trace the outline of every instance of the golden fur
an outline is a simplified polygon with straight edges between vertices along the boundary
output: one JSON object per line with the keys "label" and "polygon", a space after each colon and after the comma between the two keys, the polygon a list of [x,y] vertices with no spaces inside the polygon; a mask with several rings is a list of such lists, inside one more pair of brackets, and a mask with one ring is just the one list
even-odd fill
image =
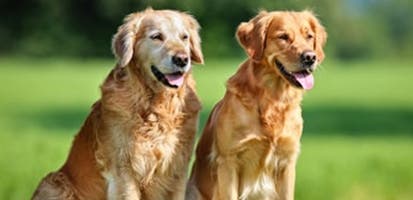
{"label": "golden fur", "polygon": [[[147,9],[141,12],[133,13],[126,17],[123,25],[119,27],[117,34],[113,38],[113,51],[118,59],[117,65],[109,74],[101,87],[102,96],[93,106],[91,112],[80,131],[75,138],[66,163],[56,172],[52,172],[43,179],[34,194],[33,199],[37,200],[54,199],[84,199],[88,200],[99,199],[152,199],[156,200],[169,199],[182,200],[184,196],[187,168],[193,146],[200,107],[200,103],[196,95],[194,82],[191,73],[191,61],[197,63],[203,63],[203,57],[200,46],[200,39],[198,33],[199,25],[190,15],[176,11]],[[172,87],[159,80],[151,70],[151,66],[156,66],[164,75],[179,71],[183,77],[183,84]],[[171,60],[173,55],[179,55],[183,59],[190,58],[189,63],[184,62],[185,66],[178,67]]]}
{"label": "golden fur", "polygon": [[316,56],[316,60],[313,64],[313,68],[323,60],[324,56],[322,48],[326,40],[326,33],[312,13],[308,11],[301,12],[262,12],[248,22],[240,24],[237,30],[237,38],[246,51],[249,57],[240,67],[238,71],[228,80],[226,93],[222,100],[215,106],[210,115],[196,150],[196,159],[187,188],[186,200],[201,199],[227,200],[250,199],[275,199],[290,200],[294,199],[295,166],[299,152],[301,135],[303,124],[300,105],[302,98],[303,90],[291,84],[281,72],[276,63],[281,62],[288,72],[298,72],[302,66],[301,56],[305,50]]}

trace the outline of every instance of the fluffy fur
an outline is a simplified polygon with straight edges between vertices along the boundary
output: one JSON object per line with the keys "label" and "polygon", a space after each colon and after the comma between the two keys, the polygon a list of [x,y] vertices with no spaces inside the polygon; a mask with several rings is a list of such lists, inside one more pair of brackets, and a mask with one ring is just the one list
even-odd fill
{"label": "fluffy fur", "polygon": [[249,57],[240,67],[238,71],[228,80],[226,93],[222,100],[215,106],[210,115],[196,150],[196,159],[187,188],[186,199],[190,200],[201,199],[205,200],[272,199],[293,200],[294,196],[295,166],[299,152],[303,121],[301,115],[300,103],[304,92],[300,85],[290,80],[281,71],[281,66],[290,74],[306,69],[307,76],[325,58],[322,48],[326,40],[326,34],[323,27],[310,11],[302,12],[262,12],[248,22],[240,24],[236,34],[239,42],[246,51]]}
{"label": "fluffy fur", "polygon": [[[195,93],[195,87],[191,72],[191,62],[204,63],[198,33],[199,25],[190,15],[176,11],[147,9],[127,16],[113,39],[113,51],[118,60],[116,67],[109,74],[101,87],[101,99],[94,104],[91,112],[80,131],[75,138],[66,163],[56,172],[52,172],[41,181],[32,199],[36,200],[55,199],[115,199],[152,199],[156,200],[169,199],[184,199],[187,168],[193,146],[197,125],[200,103]],[[182,80],[182,84],[172,81],[167,76]],[[181,59],[179,63],[172,58],[178,55]],[[153,71],[156,66],[158,77]]]}

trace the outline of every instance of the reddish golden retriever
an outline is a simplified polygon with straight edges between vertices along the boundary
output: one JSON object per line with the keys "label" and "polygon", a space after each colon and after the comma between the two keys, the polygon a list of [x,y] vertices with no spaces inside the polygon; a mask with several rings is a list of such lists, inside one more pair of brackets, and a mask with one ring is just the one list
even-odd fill
{"label": "reddish golden retriever", "polygon": [[176,11],[147,9],[127,16],[113,39],[113,51],[118,59],[117,65],[109,74],[101,87],[102,98],[94,104],[91,112],[74,141],[66,163],[56,172],[51,173],[42,180],[32,198],[36,200],[55,199],[83,199],[87,200],[102,199],[152,199],[156,200],[169,199],[183,200],[184,196],[187,168],[193,146],[197,125],[200,103],[195,93],[194,83],[191,73],[191,62],[203,63],[203,57],[200,46],[200,39],[198,33],[199,25],[190,15]]}
{"label": "reddish golden retriever", "polygon": [[240,43],[246,51],[249,57],[240,67],[236,74],[227,81],[227,91],[224,97],[215,107],[211,113],[196,150],[196,159],[187,188],[187,199],[203,199],[226,200],[251,199],[275,199],[290,200],[294,199],[295,166],[299,152],[301,135],[303,124],[300,105],[304,91],[312,88],[314,83],[312,72],[324,59],[323,46],[326,40],[326,32],[310,11],[301,12],[262,12],[248,22],[239,25],[236,35]]}

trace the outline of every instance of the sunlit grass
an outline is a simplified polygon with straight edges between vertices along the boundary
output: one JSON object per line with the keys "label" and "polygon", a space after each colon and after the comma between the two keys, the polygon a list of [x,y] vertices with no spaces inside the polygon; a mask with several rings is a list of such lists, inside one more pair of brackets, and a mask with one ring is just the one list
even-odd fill
{"label": "sunlit grass", "polygon": [[[413,195],[413,161],[411,157],[413,153],[413,95],[410,86],[413,70],[411,63],[397,62],[368,62],[346,63],[327,61],[316,74],[315,88],[304,96],[303,111],[305,123],[301,154],[298,165],[296,199],[356,199],[411,199]],[[46,173],[59,168],[66,158],[73,136],[78,130],[89,111],[91,106],[99,97],[99,86],[113,65],[113,60],[29,59],[11,59],[1,58],[0,63],[0,199],[28,199],[39,181]],[[242,59],[224,60],[213,60],[207,60],[206,66],[195,66],[194,70],[198,92],[203,103],[202,122],[207,118],[212,105],[224,95],[226,79],[235,72]]]}
{"label": "sunlit grass", "polygon": [[397,137],[393,138],[389,135],[384,137],[375,137],[374,135],[354,138],[339,136],[343,133],[331,133],[331,135],[326,137],[311,136],[305,135],[302,141],[302,152],[298,163],[297,172],[296,193],[297,199],[334,199],[341,200],[400,199],[411,199],[413,196],[413,184],[411,180],[413,180],[413,160],[408,158],[413,154],[413,141],[411,137]]}

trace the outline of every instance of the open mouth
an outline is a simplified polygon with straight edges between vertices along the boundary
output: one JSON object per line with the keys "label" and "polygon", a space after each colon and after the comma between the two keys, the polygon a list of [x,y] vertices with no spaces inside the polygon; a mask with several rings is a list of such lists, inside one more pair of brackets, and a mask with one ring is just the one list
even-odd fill
{"label": "open mouth", "polygon": [[277,67],[283,76],[293,85],[299,88],[302,88],[308,90],[312,89],[314,84],[314,79],[313,74],[312,76],[313,69],[309,68],[301,71],[295,72],[288,72],[282,63],[277,60],[275,60],[275,63]]}
{"label": "open mouth", "polygon": [[159,81],[168,87],[177,88],[183,84],[184,78],[184,73],[179,71],[172,73],[168,74],[164,74],[157,69],[156,67],[152,65],[151,68],[151,70],[154,75],[157,79]]}

